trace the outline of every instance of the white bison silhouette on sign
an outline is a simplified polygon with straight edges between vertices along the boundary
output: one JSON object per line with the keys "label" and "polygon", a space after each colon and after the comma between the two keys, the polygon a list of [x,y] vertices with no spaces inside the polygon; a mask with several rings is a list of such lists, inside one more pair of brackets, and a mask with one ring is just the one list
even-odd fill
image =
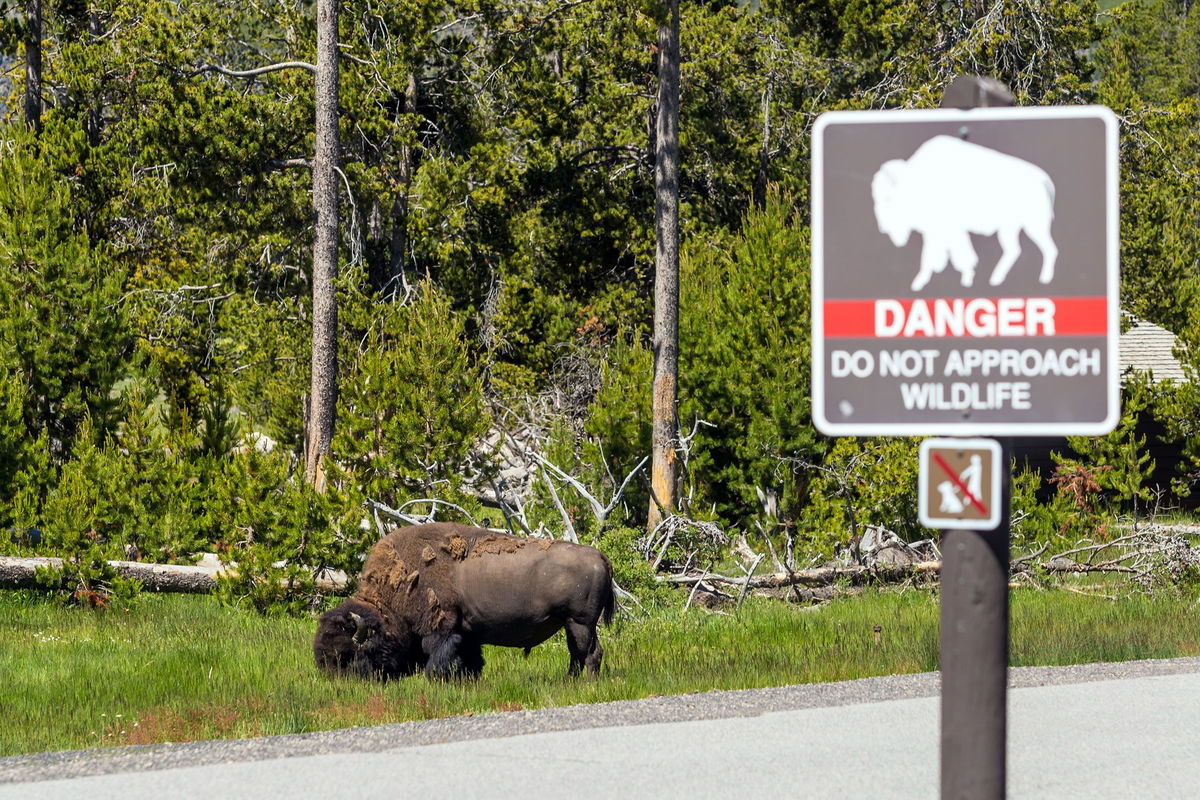
{"label": "white bison silhouette on sign", "polygon": [[1044,170],[1027,161],[944,134],[924,142],[907,161],[898,159],[885,162],[874,175],[871,186],[879,232],[887,234],[895,246],[904,247],[914,229],[924,236],[920,268],[910,287],[915,292],[926,286],[934,273],[943,271],[948,262],[960,273],[962,286],[972,286],[979,259],[969,234],[996,235],[1003,253],[990,274],[991,286],[1002,284],[1021,252],[1020,236],[1022,231],[1038,246],[1043,257],[1039,280],[1043,285],[1052,281],[1058,249],[1051,235],[1055,186]]}

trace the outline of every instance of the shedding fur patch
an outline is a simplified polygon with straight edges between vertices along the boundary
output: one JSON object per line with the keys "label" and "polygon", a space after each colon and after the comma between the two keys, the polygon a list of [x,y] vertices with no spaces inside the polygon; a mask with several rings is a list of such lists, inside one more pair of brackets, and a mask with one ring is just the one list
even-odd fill
{"label": "shedding fur patch", "polygon": [[407,578],[407,588],[406,593],[411,594],[415,589],[418,582],[420,573],[414,570]]}
{"label": "shedding fur patch", "polygon": [[394,589],[399,587],[402,582],[404,582],[408,575],[406,564],[401,560],[397,559],[389,571],[387,581],[388,585]]}
{"label": "shedding fur patch", "polygon": [[449,554],[455,559],[460,560],[466,556],[468,547],[466,540],[459,536],[455,536],[450,539],[448,550]]}
{"label": "shedding fur patch", "polygon": [[445,618],[445,615],[440,606],[439,598],[433,589],[427,589],[427,598],[430,622],[431,629],[436,630]]}
{"label": "shedding fur patch", "polygon": [[545,538],[540,540],[538,544],[539,550],[544,551],[548,550],[551,547],[553,540],[549,538]]}
{"label": "shedding fur patch", "polygon": [[481,538],[471,550],[471,557],[480,557],[487,554],[515,553],[526,545],[526,540],[512,537],[497,537]]}
{"label": "shedding fur patch", "polygon": [[431,564],[436,558],[436,553],[430,546],[426,545],[422,551],[422,559],[425,565]]}

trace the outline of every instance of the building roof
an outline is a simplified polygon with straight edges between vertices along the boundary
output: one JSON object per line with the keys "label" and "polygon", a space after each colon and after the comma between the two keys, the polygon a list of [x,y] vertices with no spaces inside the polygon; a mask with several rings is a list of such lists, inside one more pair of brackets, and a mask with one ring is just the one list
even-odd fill
{"label": "building roof", "polygon": [[1134,371],[1150,372],[1155,380],[1168,380],[1174,382],[1182,382],[1188,379],[1180,361],[1173,355],[1173,349],[1179,345],[1178,337],[1170,331],[1147,321],[1129,317],[1130,327],[1120,335],[1119,344],[1120,373],[1122,378]]}

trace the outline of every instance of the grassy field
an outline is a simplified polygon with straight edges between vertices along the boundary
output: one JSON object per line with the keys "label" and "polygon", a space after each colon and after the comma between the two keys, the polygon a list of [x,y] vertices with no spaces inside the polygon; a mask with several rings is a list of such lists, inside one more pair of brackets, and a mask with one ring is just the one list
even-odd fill
{"label": "grassy field", "polygon": [[[67,609],[27,592],[0,592],[0,672],[5,681],[0,701],[0,755],[49,750],[301,732],[358,725],[689,692],[836,680],[937,669],[937,597],[927,591],[871,592],[811,610],[768,601],[749,602],[734,616],[672,610],[641,619],[622,617],[602,635],[606,653],[603,675],[597,680],[566,679],[567,652],[561,636],[534,650],[527,660],[517,650],[487,649],[484,677],[475,684],[430,683],[422,675],[385,685],[318,676],[309,653],[315,620],[271,619],[221,606],[208,597],[144,595],[130,611],[93,612]],[[1012,664],[1060,664],[1200,654],[1200,619],[1193,600],[1128,596],[1115,601],[1058,591],[1016,590],[1013,595]],[[874,625],[882,626],[881,643],[875,642]]]}

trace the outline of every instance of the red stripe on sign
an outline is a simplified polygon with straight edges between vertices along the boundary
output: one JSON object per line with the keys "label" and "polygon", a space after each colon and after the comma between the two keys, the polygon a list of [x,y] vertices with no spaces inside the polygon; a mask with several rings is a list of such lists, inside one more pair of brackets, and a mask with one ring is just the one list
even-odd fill
{"label": "red stripe on sign", "polygon": [[1104,297],[1007,297],[1003,298],[926,298],[906,299],[884,298],[861,300],[826,300],[824,306],[824,338],[977,338],[1105,335],[1108,330],[1108,300]]}
{"label": "red stripe on sign", "polygon": [[829,338],[874,337],[874,300],[834,300],[824,302],[824,337]]}
{"label": "red stripe on sign", "polygon": [[1057,335],[1105,335],[1108,331],[1107,320],[1108,298],[1058,298],[1054,300],[1056,304],[1056,319],[1060,330]]}

